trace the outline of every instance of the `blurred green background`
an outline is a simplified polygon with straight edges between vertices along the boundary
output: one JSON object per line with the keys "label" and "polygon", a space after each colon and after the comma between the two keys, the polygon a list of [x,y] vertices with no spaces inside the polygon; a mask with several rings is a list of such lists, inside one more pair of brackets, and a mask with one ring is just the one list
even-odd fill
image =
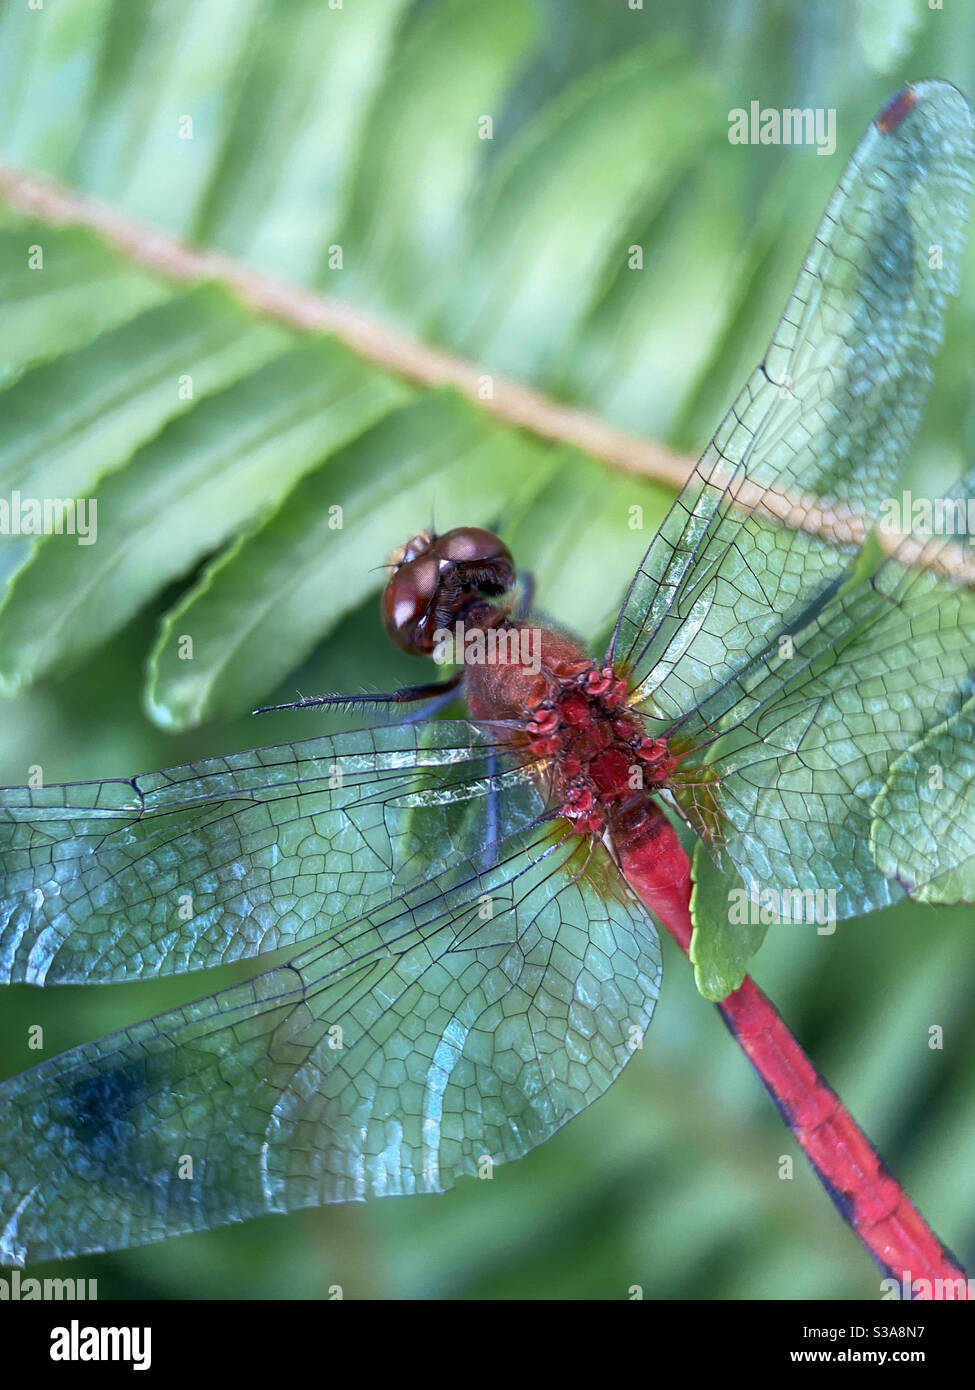
{"label": "blurred green background", "polygon": [[[765,345],[830,190],[873,113],[903,81],[940,75],[975,96],[975,8],[929,9],[925,0],[729,0],[629,8],[625,0],[429,0],[343,0],[60,0],[41,11],[0,3],[0,160],[115,204],[146,223],[348,300],[413,333],[646,436],[698,453]],[[669,497],[664,488],[491,425],[454,397],[408,389],[327,343],[309,347],[211,292],[173,288],[83,234],[3,216],[1,222],[0,477],[36,495],[98,495],[100,544],[4,548],[0,569],[9,586],[0,608],[0,783],[18,783],[39,763],[47,781],[113,776],[318,731],[318,716],[275,716],[257,726],[245,713],[262,696],[393,687],[418,673],[382,641],[374,593],[387,549],[427,523],[496,522],[538,579],[540,607],[591,639],[603,631]],[[798,1156],[793,1180],[779,1179],[779,1156],[798,1152],[677,952],[666,951],[664,989],[647,1045],[604,1099],[528,1159],[442,1196],[305,1212],[71,1263],[58,1272],[97,1278],[101,1297],[321,1297],[338,1284],[349,1298],[627,1298],[823,1298],[877,1297],[879,1276]],[[975,1262],[975,1024],[970,1011],[972,913],[906,906],[841,926],[832,938],[773,928],[754,973],[948,1244]],[[219,981],[208,978],[115,988],[6,991],[1,1007],[0,1073],[27,1067],[26,1026],[40,1022],[51,1053],[200,993]],[[975,237],[953,309],[926,424],[908,474],[930,494],[970,463],[975,427]],[[764,106],[836,107],[837,152],[728,144],[728,111],[756,99]],[[199,639],[191,674],[173,656],[184,632]],[[344,504],[347,528],[330,539],[325,507]],[[26,269],[26,243],[45,246],[44,275]],[[944,1027],[944,1050],[928,1050],[928,1027]],[[627,526],[632,505],[644,507],[643,533]],[[627,266],[630,246],[643,248],[643,271]],[[174,384],[192,374],[192,400]]]}

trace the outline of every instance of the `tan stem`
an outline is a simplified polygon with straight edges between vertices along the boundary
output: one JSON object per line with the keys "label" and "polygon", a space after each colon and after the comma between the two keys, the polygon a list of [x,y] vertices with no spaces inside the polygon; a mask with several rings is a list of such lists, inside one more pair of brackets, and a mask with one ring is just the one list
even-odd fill
{"label": "tan stem", "polygon": [[[696,460],[656,442],[617,429],[589,412],[566,406],[533,389],[485,371],[483,367],[418,340],[345,301],[288,282],[218,252],[196,248],[67,187],[0,163],[0,195],[11,209],[47,224],[84,226],[96,232],[136,263],[177,281],[216,280],[232,290],[248,307],[297,329],[330,333],[361,357],[423,386],[454,385],[485,413],[551,441],[572,446],[617,469],[644,476],[679,491],[687,480]],[[848,548],[858,548],[872,528],[872,520],[847,509],[825,508],[814,498],[762,490],[746,480],[730,483],[730,497],[747,510],[760,510],[791,529],[802,530]],[[901,555],[906,563],[918,563],[975,587],[975,556],[960,544],[932,547],[927,554],[916,542]],[[900,537],[880,534],[881,545],[890,553],[900,544]],[[490,396],[484,398],[485,381],[490,380]]]}

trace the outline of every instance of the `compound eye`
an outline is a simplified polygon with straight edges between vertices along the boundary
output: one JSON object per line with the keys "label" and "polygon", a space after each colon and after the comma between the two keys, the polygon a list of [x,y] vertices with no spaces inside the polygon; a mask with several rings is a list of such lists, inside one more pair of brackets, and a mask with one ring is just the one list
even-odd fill
{"label": "compound eye", "polygon": [[395,570],[429,552],[436,539],[435,535],[431,532],[420,532],[403,545],[394,550],[387,562],[389,569]]}
{"label": "compound eye", "polygon": [[510,551],[496,535],[482,528],[460,527],[447,532],[433,542],[433,551],[445,560],[457,564],[469,564],[502,562],[513,568],[513,561]]}
{"label": "compound eye", "polygon": [[435,556],[427,554],[415,560],[403,562],[389,580],[383,592],[381,603],[382,620],[386,633],[398,647],[411,654],[428,654],[432,647],[424,638],[422,627],[436,596],[440,580],[440,565]]}

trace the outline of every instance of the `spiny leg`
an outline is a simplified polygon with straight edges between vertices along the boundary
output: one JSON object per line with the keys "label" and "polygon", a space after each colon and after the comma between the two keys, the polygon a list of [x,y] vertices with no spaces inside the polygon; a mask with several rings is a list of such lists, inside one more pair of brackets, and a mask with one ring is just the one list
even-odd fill
{"label": "spiny leg", "polygon": [[523,621],[529,617],[532,609],[536,585],[533,573],[529,571],[519,571],[517,576],[519,595],[518,602],[515,613],[516,618]]}
{"label": "spiny leg", "polygon": [[424,718],[449,703],[448,695],[452,700],[463,679],[463,671],[459,671],[446,682],[434,682],[403,688],[395,692],[386,694],[331,694],[312,697],[303,697],[297,701],[256,708],[251,713],[256,714],[320,707],[355,707],[368,705],[387,706],[434,700],[438,701],[435,707],[428,707],[421,712]]}

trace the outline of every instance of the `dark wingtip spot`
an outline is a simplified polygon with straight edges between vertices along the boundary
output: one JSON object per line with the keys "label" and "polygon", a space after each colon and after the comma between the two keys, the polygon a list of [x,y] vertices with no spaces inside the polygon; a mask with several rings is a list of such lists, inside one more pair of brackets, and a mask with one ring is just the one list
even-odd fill
{"label": "dark wingtip spot", "polygon": [[72,1152],[94,1171],[105,1173],[123,1168],[128,1151],[135,1134],[131,1112],[145,1095],[145,1076],[136,1064],[128,1062],[112,1067],[108,1067],[77,1082],[65,1099],[63,1118],[66,1123],[66,1139]]}
{"label": "dark wingtip spot", "polygon": [[875,123],[881,134],[889,135],[899,126],[916,105],[917,99],[914,88],[907,84],[886,105],[876,118]]}

